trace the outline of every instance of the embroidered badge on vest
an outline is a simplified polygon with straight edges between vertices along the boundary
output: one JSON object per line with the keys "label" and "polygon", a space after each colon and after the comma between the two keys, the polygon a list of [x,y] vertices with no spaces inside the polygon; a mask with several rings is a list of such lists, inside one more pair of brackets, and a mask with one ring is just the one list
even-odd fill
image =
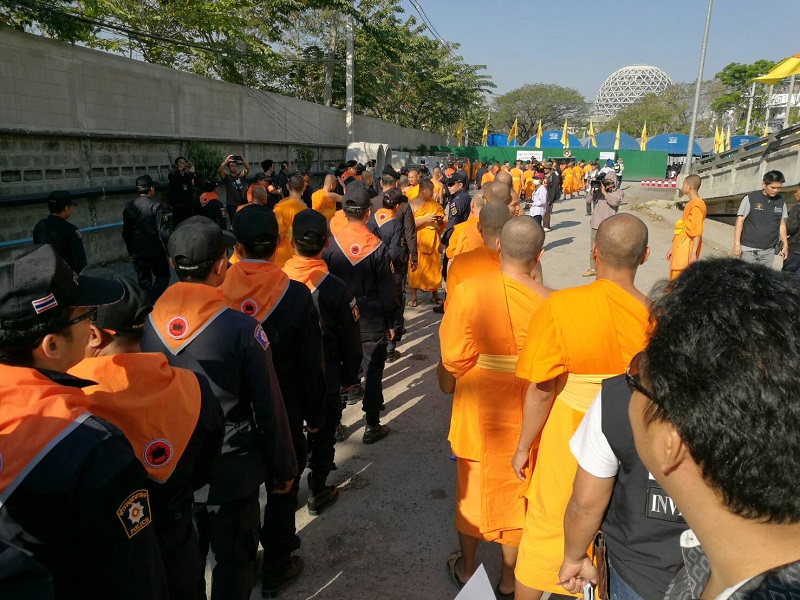
{"label": "embroidered badge on vest", "polygon": [[253,316],[257,314],[259,308],[257,303],[253,299],[248,298],[243,301],[240,305],[240,311],[249,316]]}
{"label": "embroidered badge on vest", "polygon": [[134,536],[150,524],[152,520],[149,498],[149,492],[145,489],[141,489],[130,495],[120,506],[117,510],[117,515],[129,539]]}
{"label": "embroidered badge on vest", "polygon": [[160,468],[168,464],[171,460],[173,453],[172,445],[165,439],[156,439],[148,443],[144,448],[143,457],[145,463],[152,468]]}
{"label": "embroidered badge on vest", "polygon": [[166,328],[168,336],[174,339],[179,340],[185,338],[189,331],[188,322],[183,316],[176,316],[169,320]]}
{"label": "embroidered badge on vest", "polygon": [[254,337],[258,342],[265,351],[269,345],[269,341],[267,336],[261,325],[258,325],[255,329],[254,333]]}
{"label": "embroidered badge on vest", "polygon": [[360,254],[361,250],[361,246],[357,244],[352,244],[349,248],[350,253],[354,256],[358,256]]}

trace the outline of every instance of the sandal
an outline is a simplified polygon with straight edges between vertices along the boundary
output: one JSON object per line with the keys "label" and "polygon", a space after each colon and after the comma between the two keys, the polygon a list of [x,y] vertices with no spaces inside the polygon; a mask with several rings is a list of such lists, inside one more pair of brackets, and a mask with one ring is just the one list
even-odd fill
{"label": "sandal", "polygon": [[441,299],[432,297],[431,299],[431,303],[435,305],[442,305],[443,303],[443,301]]}
{"label": "sandal", "polygon": [[418,302],[415,300],[411,300],[407,302],[407,306],[410,307],[416,307],[418,306]]}
{"label": "sandal", "polygon": [[456,566],[459,560],[463,560],[462,551],[457,551],[452,553],[449,557],[447,561],[447,566],[448,572],[451,578],[457,586],[461,590],[467,583],[461,581],[456,572]]}
{"label": "sandal", "polygon": [[512,593],[505,594],[500,591],[500,584],[499,581],[497,585],[494,589],[494,592],[496,600],[514,600],[515,596],[515,591],[510,592]]}

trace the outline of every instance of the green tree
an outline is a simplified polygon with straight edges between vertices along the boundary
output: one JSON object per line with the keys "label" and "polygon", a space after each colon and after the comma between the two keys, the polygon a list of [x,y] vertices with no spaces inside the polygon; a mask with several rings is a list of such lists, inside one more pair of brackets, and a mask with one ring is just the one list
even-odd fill
{"label": "green tree", "polygon": [[[670,86],[660,94],[648,94],[636,102],[621,110],[609,121],[609,130],[614,128],[618,121],[622,131],[638,138],[641,134],[642,128],[646,121],[648,137],[663,133],[690,133],[695,91],[695,83],[678,83]],[[701,102],[696,133],[699,138],[713,133],[714,119],[709,106],[720,93],[718,82],[706,80],[701,87]]]}
{"label": "green tree", "polygon": [[[725,115],[729,116],[728,120],[733,122],[735,131],[744,131],[748,106],[752,89],[752,79],[766,73],[774,67],[776,63],[772,61],[762,59],[748,65],[736,63],[730,63],[714,76],[724,87],[724,93],[714,100],[711,104],[711,108],[720,120]],[[768,91],[768,86],[757,84],[755,93],[751,123],[764,122]]]}
{"label": "green tree", "polygon": [[508,131],[516,118],[518,122],[518,140],[520,144],[536,134],[540,119],[543,129],[562,128],[565,119],[581,121],[588,115],[588,105],[584,97],[575,89],[552,84],[537,83],[526,84],[494,99],[490,129]]}
{"label": "green tree", "polygon": [[52,37],[71,42],[85,41],[92,38],[95,29],[90,23],[80,20],[80,9],[75,7],[75,3],[68,0],[53,0],[46,4],[32,0],[0,0],[0,27],[6,27],[26,31],[35,31],[48,37]]}

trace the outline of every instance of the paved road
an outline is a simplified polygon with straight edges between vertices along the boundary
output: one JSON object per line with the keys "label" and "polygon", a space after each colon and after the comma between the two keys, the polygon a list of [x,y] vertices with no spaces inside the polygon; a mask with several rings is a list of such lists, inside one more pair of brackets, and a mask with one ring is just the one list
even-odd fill
{"label": "paved road", "polygon": [[[337,469],[328,480],[341,488],[340,501],[318,517],[311,517],[305,508],[306,484],[301,484],[301,507],[296,516],[303,545],[299,552],[306,562],[306,573],[281,596],[292,599],[453,599],[457,591],[444,569],[446,558],[458,545],[453,523],[455,473],[446,439],[450,413],[450,398],[438,391],[434,372],[438,357],[438,315],[432,313],[428,294],[423,294],[418,308],[406,308],[408,333],[399,348],[402,358],[387,366],[385,377],[386,412],[383,422],[393,427],[390,437],[372,446],[361,444],[364,421],[360,406],[347,407],[343,419],[349,437],[337,447]],[[580,276],[588,267],[589,227],[582,198],[556,204],[552,231],[547,235],[543,265],[546,284],[556,289],[589,282]],[[636,283],[646,293],[667,274],[668,267],[663,258],[670,244],[673,223],[681,213],[640,204],[644,201],[673,198],[671,192],[640,191],[636,185],[627,188],[628,201],[621,209],[639,215],[650,228],[651,259],[640,269]],[[731,245],[732,227],[709,221],[703,253],[707,256],[725,254]],[[493,585],[499,577],[499,548],[482,544],[478,558],[486,563]],[[255,588],[252,599],[260,598],[260,589]]]}

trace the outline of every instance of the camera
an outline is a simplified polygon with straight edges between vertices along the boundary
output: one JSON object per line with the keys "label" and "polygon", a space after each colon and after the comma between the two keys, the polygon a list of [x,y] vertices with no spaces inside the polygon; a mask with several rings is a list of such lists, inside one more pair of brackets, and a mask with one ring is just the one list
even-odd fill
{"label": "camera", "polygon": [[596,175],[595,178],[590,181],[590,186],[592,191],[600,189],[601,185],[605,185],[609,182],[605,182],[606,174],[601,172]]}

